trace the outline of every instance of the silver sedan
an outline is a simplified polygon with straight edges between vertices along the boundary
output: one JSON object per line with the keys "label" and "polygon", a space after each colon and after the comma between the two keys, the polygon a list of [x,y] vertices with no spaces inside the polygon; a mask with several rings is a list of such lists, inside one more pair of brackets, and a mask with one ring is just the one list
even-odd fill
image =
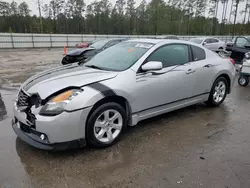
{"label": "silver sedan", "polygon": [[211,51],[215,51],[224,50],[226,46],[225,42],[222,41],[216,38],[194,38],[189,41],[196,43],[197,44],[198,44],[202,45],[208,49],[213,50]]}
{"label": "silver sedan", "polygon": [[71,65],[63,66],[43,72],[28,79],[21,87],[14,105],[14,117],[12,123],[13,129],[20,138],[31,145],[45,150],[61,150],[71,147],[81,147],[87,144],[97,147],[106,147],[116,143],[125,131],[127,126],[135,126],[139,121],[191,105],[204,102],[211,106],[219,106],[231,91],[235,75],[235,68],[232,60],[222,58],[215,53],[191,42],[176,40],[139,39],[122,42],[99,53],[85,64],[77,63]]}

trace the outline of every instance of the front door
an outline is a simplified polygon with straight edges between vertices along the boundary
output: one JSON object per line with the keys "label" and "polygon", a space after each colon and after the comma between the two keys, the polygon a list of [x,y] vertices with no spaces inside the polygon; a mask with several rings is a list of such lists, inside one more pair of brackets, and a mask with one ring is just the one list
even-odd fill
{"label": "front door", "polygon": [[212,50],[213,48],[212,40],[209,38],[205,40],[203,44],[205,48],[206,47],[208,49]]}
{"label": "front door", "polygon": [[149,56],[145,63],[151,61],[159,61],[163,63],[163,69],[159,71],[147,72],[143,72],[139,70],[136,75],[136,88],[133,93],[134,99],[135,99],[132,105],[132,109],[134,113],[145,110],[164,105],[174,103],[188,98],[192,95],[193,84],[195,80],[195,76],[194,75],[195,71],[190,63],[190,53],[188,45],[180,44],[173,44],[171,45],[167,45],[159,48]]}
{"label": "front door", "polygon": [[244,46],[250,43],[250,42],[247,38],[243,37],[237,37],[235,41],[235,43],[232,49],[232,51],[231,58],[235,60],[237,64],[238,63],[241,63],[242,59],[243,60],[245,53],[249,52],[250,50]]}

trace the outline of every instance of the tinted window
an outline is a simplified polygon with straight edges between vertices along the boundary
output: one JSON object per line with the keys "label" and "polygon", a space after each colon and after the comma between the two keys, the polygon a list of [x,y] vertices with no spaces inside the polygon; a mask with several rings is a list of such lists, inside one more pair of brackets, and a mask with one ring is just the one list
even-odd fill
{"label": "tinted window", "polygon": [[193,39],[190,40],[190,41],[195,43],[200,44],[202,43],[203,39],[195,38]]}
{"label": "tinted window", "polygon": [[203,42],[209,43],[212,43],[212,39],[207,39]]}
{"label": "tinted window", "polygon": [[197,61],[202,60],[206,58],[205,51],[203,49],[196,46],[191,46],[191,47],[193,54],[194,61]]}
{"label": "tinted window", "polygon": [[210,39],[211,43],[215,43],[220,42],[216,39]]}
{"label": "tinted window", "polygon": [[242,37],[238,37],[236,41],[236,46],[239,47],[245,47],[245,45],[249,43],[247,39]]}
{"label": "tinted window", "polygon": [[159,61],[163,63],[163,67],[166,67],[176,65],[184,64],[188,62],[189,62],[189,55],[188,46],[186,45],[178,44],[174,44],[172,45],[168,45],[160,48],[151,54],[147,61]]}
{"label": "tinted window", "polygon": [[106,39],[105,40],[101,40],[97,41],[90,45],[90,47],[92,47],[99,50],[100,49],[101,49],[111,40]]}
{"label": "tinted window", "polygon": [[101,52],[96,55],[85,64],[87,66],[92,66],[92,65],[104,70],[108,70],[121,71],[128,69],[131,66],[145,53],[154,45],[150,43],[134,42],[121,42],[116,45],[109,48]]}

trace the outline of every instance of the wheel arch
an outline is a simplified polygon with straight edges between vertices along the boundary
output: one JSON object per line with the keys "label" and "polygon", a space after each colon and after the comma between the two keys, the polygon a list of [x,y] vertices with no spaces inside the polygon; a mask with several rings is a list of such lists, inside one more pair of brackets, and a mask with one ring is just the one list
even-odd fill
{"label": "wheel arch", "polygon": [[131,113],[132,115],[131,107],[127,99],[121,96],[115,95],[113,96],[108,96],[101,99],[95,103],[89,113],[87,119],[87,123],[88,121],[90,116],[94,111],[97,108],[101,105],[109,102],[114,102],[120,105],[125,109],[128,119],[129,126],[130,126],[132,122]]}
{"label": "wheel arch", "polygon": [[231,83],[232,83],[231,79],[228,74],[224,73],[220,74],[219,77],[218,75],[214,81],[215,82],[218,78],[222,77],[226,79],[228,83],[228,94],[232,93],[231,92]]}

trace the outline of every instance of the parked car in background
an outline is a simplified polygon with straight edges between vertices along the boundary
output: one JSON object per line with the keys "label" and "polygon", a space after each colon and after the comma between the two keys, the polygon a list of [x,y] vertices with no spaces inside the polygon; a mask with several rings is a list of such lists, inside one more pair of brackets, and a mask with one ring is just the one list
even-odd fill
{"label": "parked car in background", "polygon": [[232,50],[232,48],[234,44],[236,38],[234,38],[231,40],[226,42],[226,45],[225,50],[229,52],[233,51]]}
{"label": "parked car in background", "polygon": [[84,42],[82,43],[76,44],[76,47],[79,48],[85,48],[89,47],[90,44],[91,46],[91,42]]}
{"label": "parked car in background", "polygon": [[177,36],[173,35],[167,35],[169,36],[165,36],[164,39],[172,39],[179,40],[179,38]]}
{"label": "parked car in background", "polygon": [[91,42],[85,42],[77,44],[76,45],[77,48],[86,48],[93,44],[94,43],[98,41],[99,40],[95,40]]}
{"label": "parked car in background", "polygon": [[63,56],[62,63],[63,65],[77,62],[84,61],[87,59],[92,57],[103,50],[108,48],[122,41],[127,40],[124,38],[121,38],[117,39],[107,39],[99,40],[93,43],[87,48],[74,49],[68,52],[64,58]]}
{"label": "parked car in background", "polygon": [[163,36],[149,37],[152,39],[168,39],[179,40],[179,38],[177,36],[173,35],[165,35],[167,36]]}
{"label": "parked car in background", "polygon": [[67,66],[62,66],[36,75],[27,80],[21,87],[14,105],[14,118],[12,122],[13,129],[20,138],[31,145],[43,149],[50,150],[57,149],[62,150],[71,147],[83,147],[86,143],[96,147],[107,147],[117,142],[128,126],[133,126],[145,119],[201,102],[205,102],[212,106],[220,106],[231,91],[235,75],[235,67],[229,59],[224,59],[211,51],[199,45],[187,41],[156,39],[139,39],[122,42],[101,52],[93,57],[85,65],[74,64]]}
{"label": "parked car in background", "polygon": [[193,42],[197,44],[200,44],[209,49],[213,51],[217,52],[221,50],[225,49],[225,42],[222,41],[216,38],[212,38],[211,37],[207,38],[194,38],[189,41]]}
{"label": "parked car in background", "polygon": [[238,36],[239,37],[235,37],[232,41],[227,43],[226,45],[226,49],[227,51],[231,51],[231,55],[230,57],[235,60],[236,64],[242,64],[242,60],[244,59],[246,53],[250,51],[250,37]]}

